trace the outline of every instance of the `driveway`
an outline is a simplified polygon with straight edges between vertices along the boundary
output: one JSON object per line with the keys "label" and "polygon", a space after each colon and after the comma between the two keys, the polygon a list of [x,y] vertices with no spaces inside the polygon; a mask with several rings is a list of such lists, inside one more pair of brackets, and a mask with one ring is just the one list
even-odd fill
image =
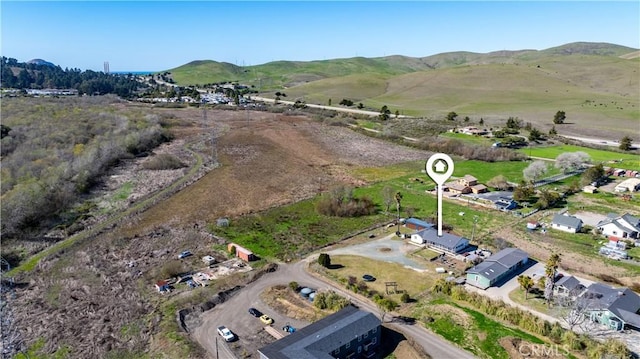
{"label": "driveway", "polygon": [[596,227],[597,223],[607,218],[605,215],[595,213],[591,212],[582,211],[574,213],[574,216],[582,220],[584,224],[588,225],[592,227]]}
{"label": "driveway", "polygon": [[382,238],[364,243],[336,249],[328,250],[327,253],[331,255],[350,255],[363,256],[374,260],[397,263],[409,268],[421,271],[426,270],[426,267],[407,257],[407,254],[420,248],[408,243],[404,240],[399,239],[395,234],[391,234]]}
{"label": "driveway", "polygon": [[[273,273],[266,274],[256,281],[248,285],[237,294],[225,302],[202,314],[202,324],[194,330],[192,334],[195,340],[210,353],[211,358],[216,358],[216,353],[225,352],[225,359],[233,357],[226,343],[220,341],[216,331],[217,326],[225,325],[237,334],[240,344],[244,347],[255,348],[256,334],[261,326],[258,321],[247,313],[247,309],[252,306],[269,313],[275,321],[276,328],[288,321],[297,328],[303,327],[309,323],[287,319],[260,303],[259,296],[262,291],[277,284],[286,284],[292,281],[296,281],[302,286],[312,287],[318,289],[330,289],[348,298],[359,307],[378,316],[379,310],[371,301],[354,293],[346,292],[339,286],[334,283],[308,273],[306,269],[309,262],[315,260],[317,255],[293,264],[279,264],[278,270]],[[390,327],[403,333],[407,336],[411,337],[425,349],[433,358],[444,359],[472,359],[473,355],[459,348],[419,325],[411,325],[392,323],[387,323]]]}

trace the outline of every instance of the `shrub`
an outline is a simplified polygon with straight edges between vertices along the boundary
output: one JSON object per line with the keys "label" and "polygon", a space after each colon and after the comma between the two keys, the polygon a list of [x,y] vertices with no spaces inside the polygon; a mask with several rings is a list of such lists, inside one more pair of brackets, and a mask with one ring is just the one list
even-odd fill
{"label": "shrub", "polygon": [[143,168],[150,170],[163,170],[178,169],[186,166],[176,157],[170,154],[159,154],[152,157],[148,160],[143,163]]}
{"label": "shrub", "polygon": [[405,303],[409,303],[411,300],[410,296],[409,294],[405,292],[405,294],[404,292],[400,298],[401,302]]}
{"label": "shrub", "polygon": [[294,291],[298,291],[299,285],[296,281],[293,281],[289,283],[289,288],[293,290]]}
{"label": "shrub", "polygon": [[184,273],[184,268],[182,262],[181,262],[177,260],[172,260],[168,262],[167,262],[162,266],[161,270],[161,274],[162,278],[172,278]]}

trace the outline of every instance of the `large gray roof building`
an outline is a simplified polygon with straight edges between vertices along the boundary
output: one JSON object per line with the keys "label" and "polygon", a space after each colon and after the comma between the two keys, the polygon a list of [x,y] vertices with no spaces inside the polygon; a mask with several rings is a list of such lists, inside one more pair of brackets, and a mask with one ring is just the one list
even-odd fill
{"label": "large gray roof building", "polygon": [[473,267],[467,271],[466,282],[482,289],[485,289],[506,279],[512,274],[523,268],[528,261],[528,254],[520,249],[514,248],[506,248],[488,258],[483,262]]}
{"label": "large gray roof building", "polygon": [[261,359],[300,359],[371,358],[375,356],[381,337],[381,321],[371,313],[360,310],[353,306],[349,306],[341,310],[309,325],[277,341],[258,350]]}

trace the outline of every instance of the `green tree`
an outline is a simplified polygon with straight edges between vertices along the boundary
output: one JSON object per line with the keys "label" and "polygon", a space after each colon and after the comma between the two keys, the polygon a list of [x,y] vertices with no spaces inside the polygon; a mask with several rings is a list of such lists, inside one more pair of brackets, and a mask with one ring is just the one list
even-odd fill
{"label": "green tree", "polygon": [[325,253],[321,253],[318,258],[318,263],[322,266],[326,268],[329,268],[331,265],[331,259],[329,254]]}
{"label": "green tree", "polygon": [[451,121],[455,121],[458,116],[459,115],[455,112],[449,112],[447,115],[447,120]]}
{"label": "green tree", "polygon": [[506,126],[507,128],[512,129],[519,130],[522,126],[522,120],[521,120],[516,117],[510,117],[507,119]]}
{"label": "green tree", "polygon": [[554,117],[553,122],[555,124],[563,124],[566,119],[566,113],[563,111],[557,111],[557,112]]}
{"label": "green tree", "polygon": [[556,134],[557,136],[557,131],[555,127],[555,124],[549,131],[549,135],[555,136]]}
{"label": "green tree", "polygon": [[620,140],[619,149],[626,151],[628,151],[632,149],[632,138],[628,136],[625,136]]}
{"label": "green tree", "polygon": [[342,101],[338,104],[349,107],[353,105],[353,101],[346,99],[342,99]]}
{"label": "green tree", "polygon": [[543,139],[542,134],[538,129],[534,127],[535,128],[531,128],[528,138],[531,141],[537,141]]}
{"label": "green tree", "polygon": [[515,188],[513,195],[514,200],[519,201],[525,201],[529,199],[533,194],[534,193],[534,189],[530,184],[526,183],[523,182]]}
{"label": "green tree", "polygon": [[328,100],[328,106],[331,106],[332,102],[332,100],[330,97]]}
{"label": "green tree", "polygon": [[397,119],[398,118],[400,114],[399,110],[396,110],[395,113],[395,118]]}
{"label": "green tree", "polygon": [[389,116],[391,113],[391,112],[386,105],[383,105],[380,111],[379,119],[382,121],[386,121],[389,120]]}
{"label": "green tree", "polygon": [[381,317],[381,321],[384,322],[385,315],[389,312],[390,312],[396,309],[399,305],[394,301],[390,299],[386,298],[381,298],[375,301],[380,311]]}
{"label": "green tree", "polygon": [[531,277],[522,275],[521,275],[519,276],[518,276],[517,280],[520,285],[525,292],[525,300],[527,299],[529,290],[533,287],[534,283],[534,282]]}
{"label": "green tree", "polygon": [[482,117],[479,121],[479,124],[482,125],[484,124],[484,121]]}
{"label": "green tree", "polygon": [[583,185],[587,185],[591,183],[599,180],[604,177],[605,173],[604,167],[602,163],[598,163],[598,164],[590,167],[582,174],[581,178],[581,182]]}
{"label": "green tree", "polygon": [[546,209],[554,206],[560,199],[560,195],[556,192],[551,191],[547,189],[541,189],[539,192],[538,200],[535,205],[538,209]]}

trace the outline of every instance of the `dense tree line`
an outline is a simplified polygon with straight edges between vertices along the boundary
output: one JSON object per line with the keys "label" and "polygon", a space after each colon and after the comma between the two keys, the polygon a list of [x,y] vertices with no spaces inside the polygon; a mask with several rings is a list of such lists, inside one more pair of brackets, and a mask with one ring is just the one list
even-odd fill
{"label": "dense tree line", "polygon": [[4,88],[25,89],[45,89],[49,88],[62,89],[76,89],[81,94],[94,95],[115,94],[124,98],[130,98],[140,89],[146,85],[136,80],[136,76],[130,75],[109,74],[89,70],[83,71],[76,68],[69,69],[45,64],[21,63],[15,59],[2,56],[1,61],[0,87]]}
{"label": "dense tree line", "polygon": [[73,222],[74,218],[81,214],[71,210],[81,195],[87,191],[106,170],[120,160],[150,150],[168,138],[161,126],[159,116],[131,111],[115,111],[109,104],[119,100],[115,97],[53,98],[3,98],[2,109],[2,118],[10,130],[1,140],[2,150],[1,186],[2,198],[1,209],[3,238],[23,238],[38,235],[41,230],[57,224],[66,225]]}

